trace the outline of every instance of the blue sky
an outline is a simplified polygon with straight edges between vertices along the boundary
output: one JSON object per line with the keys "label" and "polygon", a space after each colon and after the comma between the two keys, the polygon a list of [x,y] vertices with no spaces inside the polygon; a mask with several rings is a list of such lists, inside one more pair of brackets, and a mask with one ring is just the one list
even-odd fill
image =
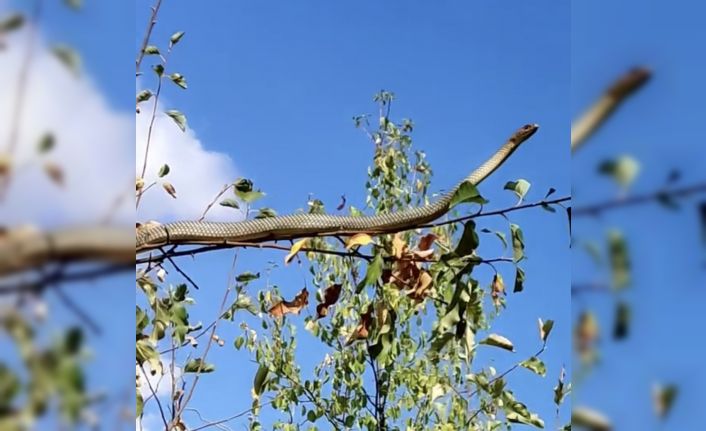
{"label": "blue sky", "polygon": [[[682,184],[691,184],[704,181],[703,162],[706,156],[703,144],[703,129],[706,62],[700,52],[706,31],[701,21],[706,9],[703,2],[683,2],[676,8],[672,2],[631,0],[622,2],[598,1],[574,2],[572,9],[572,63],[571,112],[575,116],[617,76],[634,65],[646,65],[655,72],[652,81],[620,110],[572,160],[572,174],[576,205],[616,195],[617,190],[610,180],[595,175],[598,162],[622,154],[630,154],[641,162],[642,172],[632,188],[637,193],[656,189],[663,185],[670,170],[677,168],[682,171]],[[590,306],[597,312],[607,331],[602,347],[604,361],[577,394],[576,404],[592,405],[612,417],[617,429],[657,429],[650,396],[653,383],[677,383],[680,388],[679,399],[665,425],[670,429],[690,429],[696,423],[692,414],[706,403],[702,389],[706,381],[701,365],[701,346],[695,342],[697,328],[704,328],[704,257],[695,198],[683,204],[681,211],[672,212],[655,205],[637,207],[608,214],[599,220],[582,219],[575,222],[577,237],[605,243],[607,228],[620,228],[628,239],[634,267],[634,282],[623,297],[633,307],[634,321],[630,339],[618,344],[610,341],[614,297],[602,295],[586,295],[572,302],[574,313]],[[572,266],[573,280],[579,282],[601,280],[602,274],[585,255],[577,250]]]}
{"label": "blue sky", "polygon": [[[177,29],[187,32],[170,59],[171,70],[183,73],[189,82],[189,91],[169,90],[165,99],[188,115],[189,123],[207,149],[229,154],[240,174],[251,179],[269,195],[261,203],[286,214],[304,206],[309,192],[332,208],[343,193],[350,204],[363,206],[365,174],[373,150],[363,133],[353,127],[352,116],[375,111],[371,95],[383,88],[397,93],[392,112],[397,118],[410,117],[415,121],[415,146],[426,151],[435,173],[431,190],[447,189],[496,149],[517,127],[533,121],[541,124],[541,131],[480,189],[498,208],[514,205],[514,197],[501,188],[506,181],[524,177],[533,183],[529,199],[540,199],[551,186],[558,189],[557,195],[568,195],[569,171],[569,8],[552,2],[531,5],[502,3],[465,5],[380,4],[369,2],[355,6],[320,1],[307,3],[262,2],[220,3],[201,8],[189,3],[166,3],[152,40],[165,41]],[[558,321],[545,358],[550,368],[546,380],[519,369],[512,378],[518,397],[553,425],[552,389],[563,363],[569,362],[570,317],[568,236],[565,217],[540,210],[518,213],[511,218],[524,227],[529,259],[525,264],[528,280],[525,293],[509,296],[510,309],[494,329],[514,340],[520,353],[484,355],[499,371],[538,350],[537,317]],[[193,401],[206,418],[219,418],[245,409],[250,405],[249,390],[257,366],[228,346],[239,332],[237,325],[224,325],[219,333],[228,343],[209,357],[219,368],[218,374],[201,378],[200,389]],[[232,251],[180,262],[202,287],[192,317],[209,322],[215,313],[230,266]],[[300,291],[307,269],[292,265],[277,270],[272,279],[288,295]],[[284,254],[247,250],[238,255],[238,271],[261,270],[267,260],[281,262]],[[300,362],[319,362],[326,352],[303,328],[303,316],[299,321]],[[140,43],[148,9],[138,11],[135,47]],[[508,230],[506,220],[483,220],[483,227]],[[490,237],[486,241],[488,255],[502,253]],[[491,274],[479,270],[478,277],[487,284]]]}
{"label": "blue sky", "polygon": [[[684,184],[702,180],[704,153],[702,142],[705,59],[699,53],[705,5],[695,1],[677,8],[665,1],[592,2],[506,2],[422,4],[342,4],[318,1],[306,4],[285,2],[166,2],[155,32],[155,41],[164,41],[176,30],[188,31],[170,63],[189,80],[188,92],[167,91],[167,102],[182,109],[207,149],[229,154],[240,174],[250,178],[269,195],[263,203],[285,214],[303,206],[309,192],[333,207],[344,192],[351,203],[361,206],[371,149],[363,134],[352,127],[351,116],[372,111],[371,95],[383,87],[398,94],[393,114],[415,120],[415,146],[425,150],[434,169],[432,191],[449,187],[493,150],[515,128],[527,122],[539,122],[542,130],[480,189],[497,207],[511,205],[513,197],[500,190],[506,180],[524,177],[534,184],[529,199],[541,197],[550,186],[567,195],[572,180],[579,204],[615,195],[615,186],[594,174],[597,162],[622,153],[632,154],[641,162],[643,172],[633,190],[653,190],[674,166],[682,169]],[[634,285],[626,294],[636,316],[631,339],[618,345],[607,340],[603,344],[606,359],[576,401],[598,407],[614,418],[619,429],[648,429],[654,427],[649,394],[652,381],[678,382],[682,393],[668,425],[676,429],[690,426],[689,414],[704,404],[702,375],[692,329],[703,327],[703,250],[699,248],[699,220],[692,204],[677,213],[645,207],[615,212],[598,221],[580,220],[573,225],[579,237],[601,240],[608,226],[620,226],[629,238],[635,264]],[[535,318],[555,318],[557,325],[545,358],[550,367],[545,382],[519,369],[511,378],[520,397],[552,424],[550,393],[560,366],[569,356],[571,314],[594,305],[608,326],[614,298],[590,296],[570,301],[568,284],[603,274],[577,251],[571,261],[566,252],[566,227],[563,218],[540,211],[516,213],[512,220],[524,226],[528,252],[526,292],[509,296],[510,309],[495,328],[515,341],[521,355],[535,351]],[[128,2],[90,2],[78,17],[51,1],[43,28],[48,39],[67,41],[80,48],[88,74],[115,108],[131,113],[134,94],[133,62],[148,13],[146,0],[133,5]],[[76,289],[80,303],[93,306],[96,317],[110,316],[103,337],[90,337],[97,354],[91,372],[97,386],[131,388],[133,298],[130,274]],[[636,64],[650,65],[656,77],[570,162],[568,148],[569,122],[618,74]],[[219,367],[218,378],[204,378],[196,402],[210,418],[222,417],[247,407],[254,366],[227,346],[210,357]],[[193,318],[210,322],[230,266],[231,253],[218,253],[185,265],[203,288]],[[277,270],[276,281],[286,293],[299,291],[305,270],[291,267]],[[269,258],[281,262],[282,254],[249,251],[239,256],[239,270],[259,270]],[[323,355],[306,331],[300,330],[300,345],[308,349],[301,361],[318,361]],[[59,322],[75,322],[75,318],[56,306]],[[507,228],[504,220],[485,220],[488,228]],[[496,356],[498,370],[514,358],[500,354]],[[237,332],[233,326],[220,333],[230,342]],[[124,35],[132,30],[136,35],[132,43]],[[488,255],[499,252],[489,244]],[[226,381],[228,393],[219,392]]]}
{"label": "blue sky", "polygon": [[[126,35],[134,31],[133,21],[134,6],[123,2],[111,2],[111,6],[98,2],[87,2],[80,14],[69,11],[62,2],[44,1],[45,8],[40,24],[41,29],[39,54],[46,49],[47,44],[66,43],[76,48],[82,54],[85,76],[94,83],[108,102],[106,111],[131,114],[134,101],[134,48]],[[133,326],[134,299],[132,274],[128,273],[117,276],[109,277],[96,282],[65,286],[63,291],[98,321],[104,332],[100,336],[87,332],[88,345],[91,350],[90,366],[88,370],[91,388],[108,392],[109,398],[105,408],[98,408],[99,417],[112,424],[116,418],[115,407],[128,401],[131,406],[134,372]],[[46,296],[50,304],[50,321],[40,334],[46,338],[53,336],[58,328],[83,323],[57,300],[50,290]],[[48,205],[39,220],[24,220],[29,223],[70,224],[75,221],[64,218],[65,211]],[[46,185],[30,184],[38,201],[53,202],[46,194]],[[27,9],[29,2],[10,1],[0,7],[3,12],[16,8]],[[85,134],[94,133],[91,120],[84,120]],[[74,143],[58,140],[57,149],[71,148]],[[124,183],[133,175],[129,173],[125,178],[114,178],[115,184]],[[66,168],[67,176],[72,176],[76,164],[72,164]],[[47,75],[35,67],[32,71],[33,76]],[[49,191],[60,196],[63,192],[54,187]],[[96,140],[95,145],[107,145],[102,140]],[[45,77],[48,83],[52,83],[52,77]],[[88,210],[83,220],[91,217]],[[6,86],[13,86],[14,78]],[[6,345],[2,345],[3,359]],[[132,146],[131,140],[124,145]],[[92,208],[89,201],[85,207]],[[15,208],[20,213],[25,209]],[[80,110],[76,115],[84,115]]]}

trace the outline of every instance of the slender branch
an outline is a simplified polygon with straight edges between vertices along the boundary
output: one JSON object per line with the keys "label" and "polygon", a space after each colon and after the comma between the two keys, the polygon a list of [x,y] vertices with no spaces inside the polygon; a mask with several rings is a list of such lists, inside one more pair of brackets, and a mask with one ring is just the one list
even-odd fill
{"label": "slender branch", "polygon": [[[199,431],[213,426],[217,426],[231,421],[246,415],[254,411],[256,408],[251,408],[246,410],[226,418],[208,423],[195,428],[191,428],[191,431]],[[259,407],[267,406],[273,403],[273,401],[267,401],[269,402],[262,403]],[[196,412],[198,415],[198,411],[194,409],[186,409],[187,410]]]}
{"label": "slender branch", "polygon": [[674,198],[681,198],[706,192],[706,183],[701,183],[670,190],[661,190],[644,194],[606,201],[573,208],[572,213],[572,217],[597,216],[606,211],[624,207],[633,206],[659,200]]}
{"label": "slender branch", "polygon": [[136,74],[139,74],[140,70],[141,63],[144,57],[146,48],[147,48],[152,32],[156,22],[157,15],[161,6],[162,0],[156,0],[155,4],[151,8],[152,12],[145,33],[136,61]]}
{"label": "slender branch", "polygon": [[608,292],[612,290],[612,289],[609,285],[601,283],[583,283],[579,284],[572,284],[571,290],[571,294],[574,295],[583,293],[594,292]]}
{"label": "slender branch", "polygon": [[182,270],[181,269],[171,257],[162,249],[160,249],[165,257],[166,257],[172,265],[186,280],[190,282],[195,289],[200,290],[199,286],[196,283],[188,274]]}
{"label": "slender branch", "polygon": [[[201,359],[201,363],[200,363],[190,389],[186,395],[179,409],[174,416],[175,418],[173,422],[174,423],[179,420],[184,410],[187,406],[193,395],[201,375],[201,371],[214,340],[213,334],[214,335],[220,318],[224,312],[227,300],[231,290],[230,283],[228,283],[225,290],[219,309],[218,316],[211,330],[211,336],[210,336]],[[237,253],[234,257],[231,272],[234,268],[237,260]]]}
{"label": "slender branch", "polygon": [[[22,122],[22,117],[26,100],[26,95],[28,83],[35,47],[38,30],[38,22],[41,16],[43,4],[43,0],[35,0],[32,15],[32,25],[30,26],[26,50],[20,66],[19,74],[15,86],[16,92],[12,114],[9,124],[9,131],[6,150],[7,156],[11,158],[15,153],[19,140],[20,127]],[[10,186],[11,178],[11,171],[4,175],[0,175],[0,201],[4,200],[5,194]]]}
{"label": "slender branch", "polygon": [[22,292],[39,292],[51,286],[70,282],[91,281],[120,272],[134,269],[134,263],[122,264],[102,266],[87,270],[70,273],[52,273],[41,278],[35,282],[29,283],[8,283],[0,285],[0,295],[11,294]]}
{"label": "slender branch", "polygon": [[605,121],[616,108],[632,94],[642,87],[649,79],[651,75],[650,71],[643,67],[638,67],[629,71],[614,82],[596,102],[588,108],[588,110],[573,123],[571,129],[571,149],[574,153]]}
{"label": "slender branch", "polygon": [[101,335],[102,331],[101,327],[96,320],[92,318],[88,312],[86,311],[68,295],[63,291],[61,285],[57,285],[53,290],[64,305],[72,312],[88,327],[96,334]]}
{"label": "slender branch", "polygon": [[547,206],[559,204],[572,200],[570,196],[563,197],[550,200],[544,200],[536,202],[524,204],[502,209],[485,212],[480,211],[470,215],[438,222],[418,226],[414,229],[423,228],[427,228],[441,226],[460,222],[477,218],[498,215],[505,215],[508,213],[524,209],[537,207],[540,206]]}
{"label": "slender branch", "polygon": [[162,406],[161,402],[158,397],[155,389],[152,385],[151,381],[149,380],[149,376],[145,369],[143,364],[139,364],[142,371],[142,375],[145,379],[152,394],[152,396],[155,400],[158,406],[159,411],[166,430],[170,429]]}
{"label": "slender branch", "polygon": [[202,221],[204,220],[206,215],[219,198],[231,188],[235,186],[232,184],[228,184],[223,187],[223,188],[207,206],[198,221]]}

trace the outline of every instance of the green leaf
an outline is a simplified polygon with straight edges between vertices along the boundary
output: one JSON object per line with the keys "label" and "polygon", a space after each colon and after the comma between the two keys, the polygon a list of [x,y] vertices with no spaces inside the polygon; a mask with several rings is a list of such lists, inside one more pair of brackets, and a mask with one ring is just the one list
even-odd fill
{"label": "green leaf", "polygon": [[276,217],[277,215],[276,211],[274,209],[268,208],[259,208],[258,213],[255,217],[255,219],[260,219]]}
{"label": "green leaf", "polygon": [[241,348],[245,341],[244,337],[240,336],[236,338],[236,339],[234,342],[234,347],[239,350]]}
{"label": "green leaf", "polygon": [[532,357],[522,362],[521,361],[520,366],[524,367],[543,377],[546,375],[546,367],[544,363],[540,359],[536,357]]}
{"label": "green leaf", "polygon": [[471,254],[478,248],[479,244],[479,238],[475,230],[475,223],[473,220],[469,220],[469,221],[465,223],[463,233],[456,248],[454,252],[457,256],[466,256]]}
{"label": "green leaf", "polygon": [[510,190],[514,192],[518,197],[520,202],[523,200],[531,186],[529,182],[523,179],[519,179],[516,181],[511,181],[506,183],[504,187],[505,190]]}
{"label": "green leaf", "polygon": [[482,340],[479,344],[483,344],[487,345],[501,348],[509,351],[514,352],[514,347],[512,342],[507,338],[497,334],[490,334],[486,339]]}
{"label": "green leaf", "polygon": [[159,176],[161,178],[169,174],[170,170],[170,168],[168,164],[164,164],[159,170],[158,174],[158,178]]}
{"label": "green leaf", "polygon": [[158,65],[154,65],[153,68],[154,72],[161,78],[163,76],[164,70],[164,66],[160,64],[156,64]]}
{"label": "green leaf", "polygon": [[356,289],[356,293],[360,293],[367,285],[372,285],[376,284],[378,280],[382,275],[384,259],[381,253],[377,253],[372,261],[368,265],[364,279],[359,283]]}
{"label": "green leaf", "polygon": [[149,45],[145,47],[144,53],[147,55],[159,55],[160,53],[158,47],[153,45]]}
{"label": "green leaf", "polygon": [[16,396],[21,392],[22,384],[18,376],[9,368],[4,363],[0,363],[0,410],[7,408],[9,409]]}
{"label": "green leaf", "polygon": [[613,337],[617,340],[621,340],[627,337],[629,331],[629,327],[631,318],[631,314],[629,305],[625,302],[621,302],[616,306],[615,321],[613,331]]}
{"label": "green leaf", "polygon": [[204,373],[209,373],[215,371],[215,365],[206,363],[200,358],[194,358],[189,361],[184,367],[184,373],[195,373],[199,372],[203,374]]}
{"label": "green leaf", "polygon": [[76,76],[80,75],[81,63],[82,63],[80,55],[72,48],[70,46],[63,44],[52,46],[52,52],[62,64],[63,64]]}
{"label": "green leaf", "polygon": [[186,33],[183,31],[179,31],[172,34],[172,36],[170,38],[170,47],[178,43],[184,35]]}
{"label": "green leaf", "polygon": [[169,110],[165,112],[178,126],[182,131],[183,132],[185,132],[187,125],[187,121],[185,115],[180,112],[181,111],[175,110]]}
{"label": "green leaf", "polygon": [[136,102],[139,103],[147,101],[152,97],[153,93],[149,90],[144,90],[137,94],[136,98]]}
{"label": "green leaf", "polygon": [[254,378],[253,385],[253,392],[258,398],[262,393],[265,382],[269,372],[269,369],[265,365],[261,364],[258,369]]}
{"label": "green leaf", "polygon": [[248,283],[252,281],[260,278],[260,273],[245,272],[240,274],[236,277],[236,281],[240,283]]}
{"label": "green leaf", "polygon": [[548,204],[544,203],[542,203],[541,206],[541,208],[548,212],[555,213],[556,211],[556,209]]}
{"label": "green leaf", "polygon": [[464,203],[470,203],[484,204],[488,202],[479,193],[475,185],[467,181],[466,181],[461,184],[452,197],[450,202],[449,209],[451,209],[457,205]]}
{"label": "green leaf", "polygon": [[433,338],[432,343],[430,349],[430,353],[435,354],[439,354],[449,341],[455,337],[455,334],[451,332],[447,332],[434,337]]}
{"label": "green leaf", "polygon": [[136,417],[140,418],[142,416],[144,404],[144,401],[140,391],[139,388],[136,391]]}
{"label": "green leaf", "polygon": [[80,350],[83,344],[83,331],[79,328],[75,327],[68,330],[65,337],[65,345],[64,343],[65,352],[70,355],[77,354]]}
{"label": "green leaf", "polygon": [[516,263],[520,261],[524,258],[524,249],[525,245],[524,242],[523,233],[520,227],[516,224],[510,224],[511,234],[513,249],[513,259]]}
{"label": "green leaf", "polygon": [[145,311],[144,311],[138,306],[136,306],[136,334],[141,334],[143,330],[147,327],[149,323],[149,319]]}
{"label": "green leaf", "polygon": [[176,72],[169,75],[169,79],[182,89],[187,89],[187,85],[186,80],[182,74]]}
{"label": "green leaf", "polygon": [[613,286],[617,289],[625,288],[630,282],[631,277],[630,273],[631,269],[631,265],[627,244],[622,234],[618,230],[613,230],[608,233],[608,251],[611,270],[612,274]]}
{"label": "green leaf", "polygon": [[45,154],[54,148],[55,144],[55,138],[53,134],[49,132],[44,134],[41,138],[38,145],[38,152],[41,154]]}
{"label": "green leaf", "polygon": [[505,249],[507,248],[507,242],[506,237],[504,233],[499,231],[492,231],[486,228],[484,228],[480,230],[482,231],[480,232],[487,233],[494,233],[497,238],[502,242],[504,250]]}
{"label": "green leaf", "polygon": [[265,196],[265,193],[264,193],[260,191],[254,191],[242,192],[236,191],[235,194],[243,201],[247,203],[252,203],[256,201]]}
{"label": "green leaf", "polygon": [[655,386],[653,393],[655,413],[660,418],[665,418],[671,410],[678,393],[678,386],[671,384],[669,385],[659,385]]}
{"label": "green leaf", "polygon": [[23,15],[19,13],[15,13],[0,19],[0,34],[1,34],[16,30],[22,27],[25,23],[25,19]]}
{"label": "green leaf", "polygon": [[629,187],[634,181],[640,170],[640,164],[632,157],[625,155],[613,160],[608,160],[604,161],[600,164],[598,169],[599,173],[610,176],[622,187],[625,188]]}
{"label": "green leaf", "polygon": [[584,427],[592,431],[609,431],[613,429],[613,427],[609,419],[601,413],[592,409],[585,407],[580,406],[572,408],[571,420],[572,426]]}
{"label": "green leaf", "polygon": [[550,319],[545,322],[542,321],[542,319],[539,319],[539,323],[540,337],[541,340],[546,343],[548,337],[552,330],[554,325],[554,321]]}
{"label": "green leaf", "polygon": [[236,192],[249,192],[253,190],[253,183],[251,180],[244,178],[239,178],[233,183],[234,189],[235,187]]}
{"label": "green leaf", "polygon": [[236,199],[228,198],[221,201],[220,201],[219,205],[232,208],[239,209],[239,205]]}
{"label": "green leaf", "polygon": [[702,202],[699,206],[699,218],[701,222],[701,242],[703,242],[706,246],[706,202]]}
{"label": "green leaf", "polygon": [[514,423],[518,423],[535,426],[536,427],[542,429],[544,428],[544,424],[543,420],[539,418],[538,414],[531,414],[528,416],[524,416],[516,412],[510,412],[506,414],[507,421]]}
{"label": "green leaf", "polygon": [[64,3],[71,8],[75,10],[79,10],[83,5],[83,0],[64,0]]}
{"label": "green leaf", "polygon": [[565,375],[565,370],[562,366],[557,384],[554,388],[554,402],[558,407],[562,404],[565,397],[571,390],[571,384],[565,385],[564,381]]}
{"label": "green leaf", "polygon": [[522,292],[524,288],[525,274],[523,269],[518,266],[517,268],[516,266],[516,273],[513,292],[515,293]]}

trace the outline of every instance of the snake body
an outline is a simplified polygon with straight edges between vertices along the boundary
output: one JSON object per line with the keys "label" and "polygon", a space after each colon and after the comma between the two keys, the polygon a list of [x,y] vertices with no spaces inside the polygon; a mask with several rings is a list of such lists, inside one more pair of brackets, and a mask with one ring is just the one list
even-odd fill
{"label": "snake body", "polygon": [[537,124],[528,124],[519,129],[485,162],[452,189],[431,204],[392,213],[358,217],[318,214],[296,214],[233,222],[187,221],[179,221],[137,229],[136,249],[138,253],[158,248],[165,245],[193,244],[210,245],[246,243],[254,243],[270,240],[279,240],[315,236],[358,233],[381,234],[405,230],[434,220],[448,212],[454,195],[466,181],[476,186],[493,172],[526,140],[538,130]]}

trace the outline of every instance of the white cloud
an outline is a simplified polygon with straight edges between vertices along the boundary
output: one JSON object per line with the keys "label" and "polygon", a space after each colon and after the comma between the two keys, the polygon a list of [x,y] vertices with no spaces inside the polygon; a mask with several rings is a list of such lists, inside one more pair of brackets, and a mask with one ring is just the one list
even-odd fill
{"label": "white cloud", "polygon": [[[135,174],[132,166],[141,167],[151,102],[143,104],[143,114],[133,119],[134,112],[115,109],[88,76],[77,78],[57,60],[40,34],[31,65],[17,149],[12,162],[16,172],[5,200],[0,203],[0,219],[3,225],[29,223],[45,226],[96,222],[105,216],[119,195],[127,197],[112,219],[132,224],[135,218],[133,199]],[[161,164],[167,163],[173,168],[167,179],[176,187],[178,199],[171,199],[159,186],[146,194],[139,213],[140,220],[155,219],[198,218],[206,206],[223,186],[236,178],[236,171],[230,158],[224,154],[205,150],[191,128],[184,133],[167,117],[162,114],[155,121],[148,170],[148,180],[154,179]],[[5,152],[12,114],[15,109],[16,84],[28,39],[28,26],[5,39],[5,49],[0,51],[0,81],[3,87],[0,93],[0,155]],[[48,160],[56,163],[64,171],[65,187],[57,187],[48,177],[41,166]],[[49,154],[37,160],[37,142],[47,131],[56,136],[56,146]],[[236,219],[237,212],[216,205],[209,213],[209,219]]]}
{"label": "white cloud", "polygon": [[[140,205],[138,216],[139,220],[195,219],[199,218],[208,204],[212,201],[225,185],[233,182],[237,176],[231,159],[225,154],[206,150],[192,129],[187,128],[184,133],[164,111],[160,102],[152,131],[146,175],[146,186],[155,180],[160,181],[157,174],[161,166],[166,163],[170,168],[170,173],[162,180],[167,180],[175,187],[177,199],[172,198],[162,189],[161,183],[146,192]],[[153,99],[140,105],[141,113],[136,115],[136,171],[138,176],[142,169],[152,109],[154,105]],[[211,220],[234,220],[240,217],[240,213],[216,204],[209,210],[207,218]]]}
{"label": "white cloud", "polygon": [[[31,221],[37,224],[48,225],[60,223],[93,221],[104,216],[118,195],[129,189],[132,179],[130,168],[134,156],[130,144],[134,126],[129,113],[119,111],[110,106],[90,79],[76,77],[54,57],[44,42],[38,41],[28,77],[22,119],[20,124],[17,151],[12,160],[15,175],[5,200],[0,206],[0,217],[5,225]],[[27,47],[27,29],[16,33],[5,41],[6,48],[0,52],[0,81],[4,87],[0,94],[0,152],[5,153],[12,115],[15,110],[16,86],[23,57]],[[51,182],[42,167],[47,160],[56,163],[64,171],[65,185],[62,189]],[[56,146],[47,156],[37,159],[37,142],[48,131],[56,137]],[[118,219],[129,221],[133,218],[128,200],[116,215]]]}

